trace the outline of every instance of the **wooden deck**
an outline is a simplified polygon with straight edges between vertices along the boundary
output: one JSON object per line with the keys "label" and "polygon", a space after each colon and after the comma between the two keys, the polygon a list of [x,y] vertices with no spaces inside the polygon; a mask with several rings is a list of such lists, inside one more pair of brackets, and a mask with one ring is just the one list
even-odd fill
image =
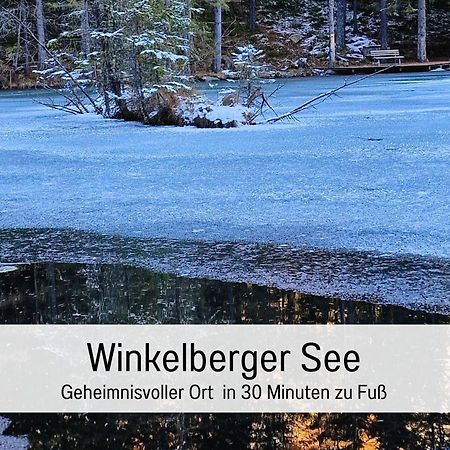
{"label": "wooden deck", "polygon": [[[450,60],[445,61],[433,61],[421,63],[417,62],[405,62],[401,64],[397,64],[393,65],[389,64],[368,64],[352,66],[351,65],[345,66],[341,66],[337,65],[333,70],[339,75],[360,74],[369,74],[385,68],[390,68],[385,72],[424,72],[440,68],[450,70]],[[326,66],[319,69],[327,70]]]}

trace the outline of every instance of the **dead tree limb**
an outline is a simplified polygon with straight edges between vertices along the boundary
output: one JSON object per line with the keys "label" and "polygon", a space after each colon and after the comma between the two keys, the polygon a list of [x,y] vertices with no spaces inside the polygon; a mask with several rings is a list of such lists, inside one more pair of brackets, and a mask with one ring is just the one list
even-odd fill
{"label": "dead tree limb", "polygon": [[[257,94],[253,100],[254,103],[258,98],[259,104],[257,110],[250,116],[249,121],[250,124],[254,124],[255,119],[260,116],[264,117],[264,112],[265,108],[266,108],[273,112],[277,117],[277,114],[269,102],[269,99],[279,91],[284,85],[280,84],[268,95],[265,95],[264,90],[260,89],[257,90]],[[249,103],[247,106],[251,106]]]}
{"label": "dead tree limb", "polygon": [[266,120],[265,123],[275,123],[280,121],[285,120],[295,119],[295,116],[306,109],[313,107],[321,103],[326,100],[335,95],[340,91],[348,87],[361,82],[367,79],[384,72],[388,70],[393,67],[392,65],[365,76],[357,79],[350,82],[346,82],[342,85],[327,92],[321,94],[311,99],[287,113]]}
{"label": "dead tree limb", "polygon": [[48,103],[37,100],[34,101],[39,104],[47,107],[53,109],[61,111],[75,115],[79,115],[80,113],[79,111],[72,109],[65,105],[58,105],[51,101]]}
{"label": "dead tree limb", "polygon": [[[66,94],[63,90],[54,88],[50,86],[44,86],[44,88],[55,93],[60,96],[66,99],[67,103],[66,105],[59,105],[59,108],[63,110],[67,108],[68,113],[73,111],[77,114],[82,114],[85,112],[81,108],[77,100],[73,99],[70,95]],[[55,104],[53,100],[49,99],[50,105],[44,102],[38,101],[37,103],[51,107]],[[70,105],[72,105],[75,109],[71,108]]]}

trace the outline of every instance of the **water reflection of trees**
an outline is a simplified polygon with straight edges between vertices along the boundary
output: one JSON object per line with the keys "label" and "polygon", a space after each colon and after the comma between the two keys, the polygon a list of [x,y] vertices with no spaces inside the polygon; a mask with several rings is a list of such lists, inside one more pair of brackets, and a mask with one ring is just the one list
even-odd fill
{"label": "water reflection of trees", "polygon": [[268,287],[238,283],[230,283],[199,279],[192,279],[151,272],[144,269],[115,265],[48,264],[22,265],[17,271],[0,274],[0,323],[247,323],[274,324],[291,323],[302,324],[317,323],[449,323],[448,316],[417,311],[395,306],[341,300],[334,298],[324,298]]}
{"label": "water reflection of trees", "polygon": [[[117,265],[75,265],[49,263],[21,266],[16,271],[0,274],[0,323],[281,323],[449,323],[447,316],[409,310],[405,308],[314,297],[295,292],[260,286],[183,278]],[[450,426],[447,415],[429,414],[174,414],[167,415],[99,414],[21,414],[13,416],[13,432],[29,434],[33,448],[40,449],[221,449],[228,448],[279,449],[286,448],[310,450],[333,449],[444,449],[449,443]]]}
{"label": "water reflection of trees", "polygon": [[366,450],[387,449],[447,449],[449,442],[449,427],[448,416],[435,414],[323,414],[138,414],[17,414],[11,416],[13,422],[12,433],[28,433],[33,449],[100,449],[198,449],[278,449],[313,450],[362,449]]}

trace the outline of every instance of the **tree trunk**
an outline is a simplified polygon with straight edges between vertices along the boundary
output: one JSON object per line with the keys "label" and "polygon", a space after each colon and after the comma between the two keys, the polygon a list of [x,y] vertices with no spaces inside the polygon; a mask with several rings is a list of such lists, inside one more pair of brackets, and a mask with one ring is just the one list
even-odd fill
{"label": "tree trunk", "polygon": [[352,20],[353,24],[353,34],[358,34],[358,21],[357,17],[358,11],[358,5],[357,0],[353,0],[353,16]]}
{"label": "tree trunk", "polygon": [[427,35],[426,24],[426,0],[418,0],[418,29],[417,52],[417,57],[419,62],[427,62],[427,50],[426,39]]}
{"label": "tree trunk", "polygon": [[250,31],[254,31],[256,28],[256,0],[249,0],[248,3],[248,9],[249,7],[248,16],[248,27]]}
{"label": "tree trunk", "polygon": [[388,47],[388,42],[387,21],[387,0],[380,0],[380,32],[381,48],[383,49],[387,49]]}
{"label": "tree trunk", "polygon": [[337,0],[336,28],[336,44],[338,49],[341,50],[345,49],[345,32],[346,20],[347,0]]}
{"label": "tree trunk", "polygon": [[24,0],[20,0],[18,13],[19,23],[17,29],[16,50],[13,64],[15,69],[17,69],[21,58],[22,42],[22,26],[26,27],[27,15],[25,4]]}
{"label": "tree trunk", "polygon": [[45,64],[46,57],[46,53],[44,48],[45,46],[45,22],[44,13],[43,0],[36,0],[36,20],[37,36],[39,44],[38,47],[38,58],[39,68],[43,68]]}
{"label": "tree trunk", "polygon": [[27,25],[24,29],[24,71],[26,76],[30,76],[31,70],[30,66],[31,58],[29,44],[29,43],[28,22]]}
{"label": "tree trunk", "polygon": [[90,34],[89,13],[89,5],[88,0],[83,0],[83,10],[81,22],[81,42],[82,52],[85,58],[91,51],[91,38]]}
{"label": "tree trunk", "polygon": [[334,0],[328,0],[328,15],[329,37],[329,67],[334,68],[336,64],[336,53],[335,30],[334,6]]}
{"label": "tree trunk", "polygon": [[221,71],[222,49],[222,7],[217,4],[215,5],[213,10],[214,12],[214,49],[213,70],[216,74]]}
{"label": "tree trunk", "polygon": [[185,51],[185,55],[188,61],[186,65],[186,75],[192,75],[192,66],[191,68],[192,60],[193,37],[191,33],[192,13],[192,7],[191,0],[185,0],[185,16],[189,23],[189,26],[185,30],[183,34],[184,36],[186,48]]}

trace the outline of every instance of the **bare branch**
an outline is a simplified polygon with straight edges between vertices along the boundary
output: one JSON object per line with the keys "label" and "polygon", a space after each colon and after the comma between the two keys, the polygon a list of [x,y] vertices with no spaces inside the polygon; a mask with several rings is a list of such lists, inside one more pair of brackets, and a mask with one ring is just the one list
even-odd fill
{"label": "bare branch", "polygon": [[333,96],[343,89],[363,81],[374,76],[384,72],[393,67],[392,65],[375,72],[347,83],[347,81],[342,85],[338,87],[327,92],[321,94],[311,99],[287,113],[283,114],[279,116],[268,119],[265,123],[275,123],[282,120],[294,118],[294,116],[306,109],[313,107],[323,102]]}
{"label": "bare branch", "polygon": [[62,111],[75,115],[83,114],[83,113],[76,110],[74,110],[68,107],[69,106],[55,104],[54,102],[50,100],[49,103],[38,101],[40,100],[33,100],[37,103],[50,108],[53,109]]}
{"label": "bare branch", "polygon": [[250,123],[254,123],[254,120],[261,115],[264,119],[264,109],[265,107],[270,110],[277,116],[276,112],[270,104],[268,100],[284,86],[282,84],[278,84],[274,90],[270,94],[266,95],[262,89],[258,92],[258,94],[253,100],[254,102],[257,98],[261,99],[258,109],[252,114],[249,120]]}

